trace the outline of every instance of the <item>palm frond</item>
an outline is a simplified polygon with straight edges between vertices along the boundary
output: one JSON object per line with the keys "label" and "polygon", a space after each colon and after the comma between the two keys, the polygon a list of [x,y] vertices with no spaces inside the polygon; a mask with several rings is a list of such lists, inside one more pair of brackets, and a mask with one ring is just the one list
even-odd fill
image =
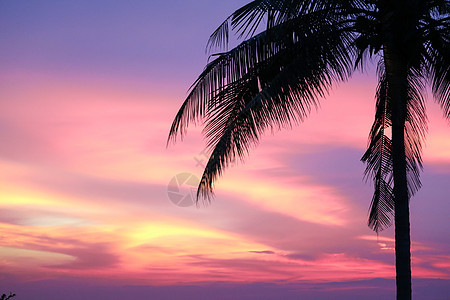
{"label": "palm frond", "polygon": [[[209,101],[206,126],[204,132],[208,140],[211,156],[204,171],[197,195],[209,200],[212,194],[214,182],[229,163],[237,158],[243,158],[251,146],[258,143],[260,135],[268,128],[280,128],[301,122],[309,113],[312,107],[316,106],[318,97],[325,95],[332,83],[346,79],[352,70],[350,42],[349,34],[330,23],[326,18],[314,18],[303,16],[291,21],[298,23],[291,27],[286,21],[281,28],[275,27],[258,36],[251,48],[253,55],[244,61],[255,60],[247,67],[247,71],[238,79],[221,87],[214,97]],[[278,33],[274,43],[274,29]]]}
{"label": "palm frond", "polygon": [[[344,15],[356,9],[362,8],[368,6],[363,0],[341,0],[337,1],[317,0],[254,0],[233,12],[213,33],[208,40],[207,47],[210,50],[215,47],[222,49],[226,46],[231,31],[235,32],[239,38],[247,38],[254,35],[257,30],[266,30],[279,25],[287,21],[312,12],[331,10],[338,14],[342,11],[345,11]],[[261,27],[265,21],[265,28]]]}
{"label": "palm frond", "polygon": [[[231,83],[241,80],[244,75],[253,72],[275,57],[277,53],[281,54],[282,59],[286,59],[287,55],[283,55],[281,51],[290,51],[293,56],[298,56],[297,50],[300,41],[306,39],[312,40],[314,36],[321,31],[326,35],[336,34],[341,28],[334,26],[335,21],[323,11],[300,16],[283,23],[243,42],[235,48],[218,56],[215,60],[208,64],[192,86],[189,94],[177,113],[170,129],[168,141],[175,140],[178,132],[182,138],[185,133],[189,123],[194,122],[205,116],[207,102],[210,107],[216,100],[216,95],[225,87]],[[304,52],[309,48],[305,48],[302,54],[307,56],[314,55],[315,49],[309,49],[309,53]],[[318,41],[314,42],[319,47],[327,47]],[[336,53],[341,57],[345,53]],[[292,45],[298,45],[294,49]]]}
{"label": "palm frond", "polygon": [[421,169],[423,168],[421,155],[422,153],[422,142],[425,138],[427,130],[427,119],[425,109],[424,100],[422,95],[425,88],[421,80],[422,78],[410,73],[408,77],[408,95],[407,112],[405,126],[405,147],[407,163],[408,188],[409,196],[410,197],[421,188],[420,173]]}
{"label": "palm frond", "polygon": [[229,39],[229,24],[231,17],[230,15],[214,32],[213,32],[208,40],[206,47],[206,51],[210,51],[214,48],[224,48],[228,45]]}
{"label": "palm frond", "polygon": [[375,119],[369,137],[369,146],[361,160],[367,164],[364,175],[366,179],[372,177],[374,182],[374,193],[369,210],[368,226],[378,233],[378,232],[390,226],[393,214],[394,207],[392,161],[392,144],[391,140],[388,136],[387,129],[392,125],[391,118],[391,106],[387,96],[387,82],[384,74],[382,71],[376,95],[376,110]]}
{"label": "palm frond", "polygon": [[429,19],[425,29],[427,41],[425,45],[426,49],[426,60],[425,67],[431,80],[432,88],[435,98],[442,108],[446,117],[450,119],[450,19],[447,12],[447,18],[439,19]]}
{"label": "palm frond", "polygon": [[[393,194],[392,143],[387,131],[392,125],[391,112],[392,108],[390,100],[387,96],[387,83],[382,63],[379,67],[380,78],[376,96],[377,101],[375,119],[369,137],[369,145],[367,150],[361,160],[367,164],[364,175],[366,179],[372,177],[374,184],[374,193],[369,210],[368,226],[378,233],[392,224],[395,201]],[[408,77],[408,93],[407,112],[405,126],[405,144],[408,192],[410,198],[414,194],[421,188],[420,173],[422,166],[422,142],[425,136],[427,129],[427,120],[425,111],[424,100],[421,92],[424,88],[420,77],[412,73]]]}

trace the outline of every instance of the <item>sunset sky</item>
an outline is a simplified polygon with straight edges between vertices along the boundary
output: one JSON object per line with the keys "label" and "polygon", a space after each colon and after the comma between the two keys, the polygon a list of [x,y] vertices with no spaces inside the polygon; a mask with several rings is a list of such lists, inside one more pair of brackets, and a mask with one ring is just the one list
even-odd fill
{"label": "sunset sky", "polygon": [[[376,78],[374,65],[332,90],[306,122],[289,130],[265,134],[261,142],[246,160],[227,170],[217,184],[215,200],[208,206],[176,206],[168,196],[176,193],[173,183],[187,174],[194,182],[203,172],[205,142],[200,127],[191,126],[186,138],[165,148],[170,125],[189,88],[208,60],[205,48],[209,34],[234,10],[248,2],[244,0],[215,1],[209,0],[109,0],[45,1],[0,0],[0,293],[15,292],[17,300],[100,299],[286,299],[395,299],[393,227],[377,235],[367,227],[367,214],[373,190],[372,183],[363,180],[364,165],[360,162],[374,115]],[[415,299],[446,299],[450,293],[450,240],[448,216],[450,212],[450,125],[429,92],[427,104],[429,127],[424,153],[423,187],[411,201],[412,272]],[[190,195],[191,187],[185,184],[179,190],[179,195]]]}

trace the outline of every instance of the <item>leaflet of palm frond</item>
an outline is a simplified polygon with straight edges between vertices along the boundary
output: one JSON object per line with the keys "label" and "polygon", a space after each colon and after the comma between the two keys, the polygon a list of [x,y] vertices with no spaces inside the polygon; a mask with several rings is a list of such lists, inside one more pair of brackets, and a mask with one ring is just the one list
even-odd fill
{"label": "leaflet of palm frond", "polygon": [[405,125],[405,147],[407,162],[408,190],[410,197],[421,187],[420,176],[420,170],[423,168],[421,155],[422,151],[422,142],[425,137],[427,130],[427,120],[422,92],[424,90],[424,86],[421,80],[422,78],[418,77],[414,74],[410,74],[408,77],[408,94],[407,113]]}
{"label": "leaflet of palm frond", "polygon": [[[237,81],[227,86],[217,94],[216,98],[219,102],[208,111],[208,115],[206,117],[206,122],[203,133],[207,140],[207,147],[211,152],[217,143],[237,116],[244,108],[248,102],[252,99],[252,95],[259,91],[257,77],[248,76],[247,78],[244,77],[241,81]],[[233,161],[236,157],[236,153],[230,153]],[[244,156],[243,152],[238,156]]]}
{"label": "leaflet of palm frond", "polygon": [[233,90],[233,97],[226,93],[219,95],[221,97],[226,97],[215,109],[208,117],[207,122],[205,126],[204,133],[209,142],[208,144],[211,154],[201,179],[197,193],[197,202],[201,196],[208,203],[213,195],[214,182],[223,172],[226,167],[237,158],[245,156],[251,143],[257,143],[259,138],[256,129],[251,127],[253,123],[251,120],[246,123],[237,117],[245,106],[259,90],[255,76],[245,84],[237,84],[230,85],[227,89]]}
{"label": "leaflet of palm frond", "polygon": [[[426,60],[424,68],[429,72],[426,73],[431,79],[432,88],[435,98],[442,108],[446,117],[450,119],[450,19],[449,12],[447,12],[445,17],[436,19],[431,17],[431,16],[425,20],[424,29],[426,40],[424,44],[425,50],[424,56]],[[450,10],[450,4],[447,3],[447,9]]]}
{"label": "leaflet of palm frond", "polygon": [[376,179],[374,183],[376,187],[371,203],[371,208],[369,214],[368,226],[376,232],[378,233],[386,228],[391,226],[392,222],[394,207],[393,192],[391,184],[381,179],[381,176]]}
{"label": "leaflet of palm frond", "polygon": [[232,17],[229,17],[213,32],[208,40],[206,47],[206,51],[210,51],[215,48],[224,48],[228,45],[229,39],[229,26],[230,18]]}
{"label": "leaflet of palm frond", "polygon": [[[312,13],[307,15],[298,17],[255,36],[229,51],[218,56],[215,60],[208,64],[192,86],[189,94],[177,114],[172,124],[169,135],[169,141],[175,139],[177,133],[183,136],[189,123],[195,122],[200,118],[204,117],[210,102],[217,102],[216,96],[223,88],[256,70],[256,66],[261,66],[278,55],[286,60],[290,59],[281,52],[289,52],[295,55],[295,52],[305,40],[311,43],[317,38],[323,38],[320,34],[329,36],[333,35],[340,36],[339,29],[334,24],[335,20],[323,13]],[[314,54],[316,49],[304,46],[303,54]],[[314,45],[321,48],[327,47],[327,39],[323,45],[316,40]]]}
{"label": "leaflet of palm frond", "polygon": [[358,53],[357,57],[355,61],[355,67],[359,67],[363,68],[366,59],[370,58],[381,50],[382,46],[381,22],[379,21],[378,12],[365,9],[361,14],[361,10],[355,9],[355,14],[353,18],[353,24],[352,29],[357,35],[354,42],[357,49],[358,49]]}
{"label": "leaflet of palm frond", "polygon": [[270,13],[267,24],[267,29],[271,28],[271,26],[276,26],[296,17],[313,12],[318,11],[326,7],[334,4],[329,1],[319,0],[290,0],[286,1],[274,0],[255,0],[235,11],[232,15],[231,22],[232,29],[236,31],[240,37],[249,36],[253,35],[254,33],[260,25],[264,17],[265,16]]}
{"label": "leaflet of palm frond", "polygon": [[428,12],[429,10],[432,14],[445,16],[446,15],[448,16],[450,13],[450,2],[447,0],[429,0],[427,1],[426,2],[427,6],[426,7]]}
{"label": "leaflet of palm frond", "polygon": [[377,172],[373,174],[374,186],[374,193],[369,210],[369,218],[368,223],[369,227],[378,232],[390,226],[393,213],[394,203],[394,199],[392,191],[392,186],[393,182],[392,177],[391,141],[388,137],[380,133],[376,138],[376,143],[371,150],[368,150],[363,158],[367,162],[366,172],[368,172],[370,167],[372,172]]}
{"label": "leaflet of palm frond", "polygon": [[[350,44],[349,38],[344,31],[337,31],[333,26],[303,37],[293,45],[277,52],[256,64],[239,80],[227,85],[214,95],[208,115],[205,132],[211,152],[211,156],[206,167],[199,186],[198,195],[209,200],[212,193],[214,182],[226,166],[237,157],[242,158],[251,146],[257,143],[261,134],[268,128],[279,128],[301,122],[308,114],[313,106],[317,105],[317,99],[320,95],[324,95],[333,82],[345,80],[352,69],[351,58],[347,49]],[[264,51],[256,51],[263,56]],[[322,21],[321,30],[325,28]]]}

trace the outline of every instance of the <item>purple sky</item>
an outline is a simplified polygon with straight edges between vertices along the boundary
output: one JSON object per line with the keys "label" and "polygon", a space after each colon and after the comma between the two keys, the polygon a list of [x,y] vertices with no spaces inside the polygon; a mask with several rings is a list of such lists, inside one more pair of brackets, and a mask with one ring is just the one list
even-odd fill
{"label": "purple sky", "polygon": [[[208,60],[205,47],[209,34],[235,9],[247,1],[98,1],[47,1],[2,0],[0,7],[0,293],[15,292],[18,300],[97,299],[354,299],[395,299],[394,279],[393,227],[381,232],[379,237],[367,227],[367,214],[373,187],[362,179],[364,165],[359,161],[365,149],[374,111],[375,77],[371,69],[336,88],[303,125],[271,135],[267,133],[245,162],[227,170],[218,183],[214,202],[207,207],[178,207],[169,198],[170,182],[183,180],[182,173],[192,174],[192,180],[201,175],[204,143],[198,127],[192,127],[186,139],[166,149],[165,144],[170,124],[188,89]],[[411,201],[411,211],[414,299],[447,299],[450,292],[450,240],[448,230],[450,166],[449,126],[438,106],[430,98],[428,102],[429,130],[424,156],[423,187]],[[185,183],[179,194],[185,196],[191,186]]]}

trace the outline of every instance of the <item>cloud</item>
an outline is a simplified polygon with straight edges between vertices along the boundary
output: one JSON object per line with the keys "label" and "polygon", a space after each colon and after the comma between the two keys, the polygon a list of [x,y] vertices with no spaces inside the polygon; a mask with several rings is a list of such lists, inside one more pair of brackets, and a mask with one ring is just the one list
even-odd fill
{"label": "cloud", "polygon": [[[217,184],[217,199],[207,208],[181,208],[172,204],[167,197],[167,182],[180,172],[202,173],[196,161],[204,147],[198,128],[192,127],[184,143],[164,149],[171,121],[185,95],[185,91],[206,59],[200,39],[209,35],[208,26],[195,22],[198,11],[213,29],[217,15],[232,11],[233,1],[220,1],[207,11],[191,9],[195,3],[177,1],[177,10],[165,2],[132,5],[106,6],[101,2],[86,5],[75,2],[65,5],[10,4],[5,15],[5,43],[0,52],[2,88],[0,119],[0,221],[3,250],[2,270],[7,270],[2,280],[21,275],[14,286],[22,292],[36,291],[27,298],[51,299],[50,290],[74,297],[93,280],[104,287],[83,291],[91,296],[110,294],[96,298],[112,298],[129,289],[111,287],[110,281],[122,284],[167,284],[209,281],[293,281],[305,278],[318,281],[364,277],[393,276],[392,240],[384,238],[394,234],[391,227],[379,242],[362,236],[376,237],[366,226],[367,209],[371,198],[371,184],[362,183],[363,164],[358,161],[365,149],[374,111],[375,77],[358,77],[336,89],[322,103],[322,108],[293,130],[278,132],[276,136],[265,135],[245,163],[227,171]],[[429,147],[424,154],[426,171],[423,176],[424,187],[411,202],[412,233],[417,242],[413,254],[414,276],[448,278],[448,185],[449,179],[447,123],[430,128]],[[267,283],[238,286],[200,287],[170,286],[174,291],[151,288],[147,292],[171,299],[181,295],[199,299],[198,295],[208,299],[213,295],[255,299],[265,296],[279,299],[315,297],[320,290],[328,300],[332,289],[334,299],[370,299],[372,292],[380,299],[393,294],[393,281],[371,281],[304,285],[300,284],[279,285]],[[24,291],[24,280],[38,280],[53,277]],[[61,275],[82,284],[76,287],[67,283],[61,287]],[[166,18],[168,12],[184,18]],[[161,23],[166,30],[177,30],[171,35],[160,28]],[[145,298],[134,286],[131,292]],[[102,18],[97,18],[96,11],[103,11]],[[86,14],[86,6],[94,15]],[[390,284],[387,292],[382,285]]]}
{"label": "cloud", "polygon": [[115,268],[120,263],[120,256],[117,254],[110,253],[111,249],[111,245],[107,243],[80,243],[71,249],[59,248],[52,248],[51,251],[54,252],[66,254],[75,257],[75,261],[58,265],[45,266],[62,270],[69,270],[73,269],[80,270],[91,270],[100,271],[103,269],[108,269]]}
{"label": "cloud", "polygon": [[252,250],[254,251],[249,251],[250,253],[265,254],[275,254],[275,253],[274,251],[266,250],[258,251]]}
{"label": "cloud", "polygon": [[[53,231],[46,233],[42,231],[42,227],[29,227],[13,225],[6,226],[3,224],[2,229],[3,235],[1,239],[4,250],[3,255],[8,269],[15,273],[19,270],[28,269],[27,273],[22,274],[26,277],[32,274],[39,276],[39,270],[47,270],[43,273],[48,273],[49,269],[61,271],[75,270],[96,271],[96,272],[116,267],[120,261],[120,255],[114,252],[117,247],[114,243],[107,241],[108,237],[103,236],[99,233],[89,233],[80,228],[75,228],[53,227]],[[46,256],[44,261],[40,255],[30,252],[27,259],[23,265],[20,260],[15,259],[18,254],[12,249],[23,249],[38,252]],[[53,255],[56,259],[53,261],[46,259],[47,255]],[[59,254],[61,259],[57,260]]]}
{"label": "cloud", "polygon": [[15,208],[10,207],[10,208],[2,208],[2,214],[0,214],[0,223],[4,223],[13,225],[36,226],[50,226],[73,225],[73,226],[86,225],[90,223],[89,221],[80,217],[75,216],[72,214],[66,213],[56,212],[50,209],[36,209],[30,208],[26,210],[20,209],[16,207]]}

